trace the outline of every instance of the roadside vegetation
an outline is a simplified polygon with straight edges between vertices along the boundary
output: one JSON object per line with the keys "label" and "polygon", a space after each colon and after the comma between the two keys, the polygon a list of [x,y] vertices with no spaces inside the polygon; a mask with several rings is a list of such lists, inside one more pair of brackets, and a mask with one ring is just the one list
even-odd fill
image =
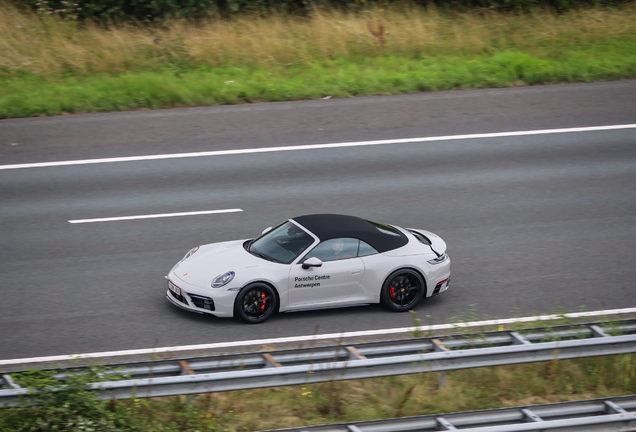
{"label": "roadside vegetation", "polygon": [[[189,398],[185,396],[100,402],[95,401],[81,388],[82,378],[72,381],[73,389],[55,397],[43,397],[43,405],[0,409],[0,432],[49,431],[209,431],[248,431],[287,428],[321,424],[445,413],[618,396],[636,393],[636,354],[496,367],[447,372],[443,387],[439,387],[439,373],[433,373],[241,391],[204,394]],[[33,372],[22,378],[21,384],[36,387],[51,385],[44,372]]]}
{"label": "roadside vegetation", "polygon": [[636,78],[636,3],[626,3],[619,7],[574,9],[561,13],[548,8],[517,12],[468,9],[460,12],[405,4],[360,7],[353,11],[338,9],[314,9],[303,15],[244,13],[227,18],[169,19],[153,23],[80,21],[70,1],[67,9],[29,11],[0,1],[0,118],[123,110],[357,96],[457,89],[517,86],[563,82],[610,80]]}
{"label": "roadside vegetation", "polygon": [[[276,429],[345,422],[349,422],[551,403],[636,394],[636,354],[632,354],[565,360],[556,359],[546,362],[452,371],[447,372],[442,382],[440,373],[426,373],[378,378],[194,395],[97,402],[85,388],[87,383],[100,381],[105,368],[94,366],[83,374],[71,374],[66,381],[67,389],[62,392],[46,392],[60,383],[51,377],[56,371],[32,371],[12,374],[12,378],[21,386],[40,390],[36,405],[0,409],[0,432],[92,431],[96,432],[179,431],[224,431],[235,432]],[[513,330],[522,332],[538,327],[551,328],[561,325],[575,325],[583,321],[562,316],[553,320],[540,322],[520,322],[503,326],[456,328],[452,334],[471,333],[476,339],[493,330]],[[428,316],[420,320],[414,313],[414,331],[411,337],[434,336],[425,330],[427,325],[433,324]],[[600,316],[604,330],[613,335],[619,335],[618,322]],[[490,320],[473,310],[468,310],[466,316],[454,318],[463,322]],[[110,379],[129,378],[124,376],[110,375]],[[560,340],[556,335],[545,340]]]}

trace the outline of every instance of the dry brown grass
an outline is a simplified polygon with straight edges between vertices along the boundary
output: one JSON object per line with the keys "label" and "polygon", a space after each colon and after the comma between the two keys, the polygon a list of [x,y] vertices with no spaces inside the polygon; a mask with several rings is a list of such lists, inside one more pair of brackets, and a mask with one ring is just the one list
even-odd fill
{"label": "dry brown grass", "polygon": [[316,11],[308,18],[276,15],[265,18],[244,16],[228,20],[211,20],[196,22],[177,20],[158,26],[119,24],[106,29],[90,23],[80,28],[73,20],[47,19],[20,11],[4,2],[0,5],[0,74],[27,73],[49,77],[63,74],[118,73],[129,70],[150,70],[176,64],[187,68],[205,65],[215,66],[231,64],[249,66],[307,64],[340,58],[364,58],[382,56],[401,56],[416,58],[446,54],[475,55],[503,49],[519,49],[530,53],[548,55],[554,50],[573,44],[599,43],[607,40],[636,35],[636,5],[627,6],[622,10],[582,10],[559,16],[549,11],[538,11],[524,15],[493,13],[464,13],[448,16],[432,8],[404,7],[392,10],[370,9],[363,13],[350,14],[334,11]]}
{"label": "dry brown grass", "polygon": [[[439,373],[422,374],[252,390],[208,394],[195,397],[193,402],[203,417],[217,419],[223,430],[235,431],[263,430],[306,426],[316,424],[379,419],[548,403],[632,394],[636,389],[636,355],[617,356],[494,367],[448,372],[445,385],[439,388]],[[147,401],[148,413],[175,398],[162,398],[152,403]],[[171,410],[173,417],[180,409],[176,407]]]}

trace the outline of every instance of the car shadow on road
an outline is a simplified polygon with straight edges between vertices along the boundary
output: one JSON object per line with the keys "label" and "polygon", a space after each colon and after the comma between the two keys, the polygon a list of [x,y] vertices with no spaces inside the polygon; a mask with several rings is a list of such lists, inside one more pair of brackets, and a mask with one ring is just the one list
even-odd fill
{"label": "car shadow on road", "polygon": [[[197,328],[201,325],[209,330],[211,325],[215,330],[226,329],[236,331],[235,335],[238,339],[241,335],[250,334],[252,339],[332,333],[338,333],[379,329],[407,327],[428,324],[427,316],[442,305],[443,301],[440,296],[423,300],[412,312],[398,313],[391,311],[379,304],[374,304],[346,307],[307,310],[274,314],[267,321],[255,325],[251,325],[232,318],[220,318],[210,314],[200,314],[182,310],[167,302],[161,307],[169,316],[187,326],[191,325]],[[418,325],[416,319],[421,319]]]}

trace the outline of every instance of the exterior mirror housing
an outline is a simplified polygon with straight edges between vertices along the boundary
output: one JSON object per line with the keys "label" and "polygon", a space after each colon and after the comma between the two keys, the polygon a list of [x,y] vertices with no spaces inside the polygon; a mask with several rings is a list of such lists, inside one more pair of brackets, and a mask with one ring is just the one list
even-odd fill
{"label": "exterior mirror housing", "polygon": [[308,269],[311,267],[321,267],[323,263],[320,259],[316,257],[313,257],[306,260],[302,263],[302,268],[304,269]]}

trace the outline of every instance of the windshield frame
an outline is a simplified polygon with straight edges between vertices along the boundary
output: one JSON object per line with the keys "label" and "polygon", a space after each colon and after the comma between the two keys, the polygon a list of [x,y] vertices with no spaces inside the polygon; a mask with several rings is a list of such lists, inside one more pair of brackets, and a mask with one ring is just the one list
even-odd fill
{"label": "windshield frame", "polygon": [[[273,228],[262,234],[258,237],[250,241],[246,248],[249,253],[259,258],[278,264],[292,265],[298,261],[304,254],[307,250],[311,250],[319,241],[318,237],[302,226],[291,219],[289,219],[273,227]],[[313,241],[300,251],[294,258],[289,261],[282,261],[263,252],[252,248],[256,242],[265,238],[271,235],[281,227],[289,223],[291,223],[312,239]]]}

